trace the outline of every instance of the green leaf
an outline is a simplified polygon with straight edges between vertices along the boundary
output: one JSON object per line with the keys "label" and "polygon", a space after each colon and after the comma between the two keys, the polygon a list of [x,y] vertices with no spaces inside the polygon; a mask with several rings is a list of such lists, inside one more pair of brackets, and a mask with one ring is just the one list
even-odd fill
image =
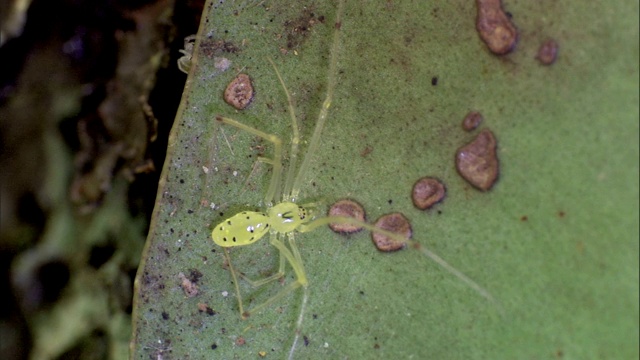
{"label": "green leaf", "polygon": [[[300,203],[321,202],[320,211],[338,199],[352,198],[364,205],[370,222],[389,212],[402,212],[412,222],[414,238],[487,289],[498,300],[493,304],[413,248],[393,253],[378,253],[366,232],[345,237],[324,228],[296,236],[309,280],[309,301],[295,358],[633,358],[638,357],[638,101],[638,3],[523,2],[506,5],[520,33],[516,52],[500,58],[490,53],[475,31],[476,6],[471,2],[415,2],[357,3],[348,1],[340,28],[337,85],[319,150],[315,152],[302,188]],[[209,2],[205,11],[182,104],[172,134],[144,259],[137,280],[132,357],[138,359],[167,355],[173,358],[258,358],[263,350],[268,358],[285,358],[293,342],[303,291],[298,291],[245,321],[241,320],[230,275],[221,250],[209,238],[213,226],[240,211],[264,209],[264,195],[273,169],[256,157],[272,155],[272,145],[213,119],[219,114],[283,138],[287,152],[292,133],[285,95],[267,58],[273,58],[293,98],[302,133],[301,156],[305,154],[325,94],[337,3],[331,2]],[[461,129],[462,118],[471,110],[480,111],[499,142],[500,179],[490,192],[478,192],[455,171],[455,150],[476,136]],[[278,266],[278,252],[265,241],[230,251],[234,267],[254,279],[274,273]],[[409,199],[413,182],[426,175],[440,178],[447,186],[447,199],[430,211],[416,210]],[[226,86],[240,71],[251,76],[256,95],[248,109],[236,111],[221,99]],[[256,290],[240,280],[242,295],[248,307],[262,302],[283,287],[277,282]],[[543,67],[535,58],[537,48],[549,37],[561,45],[557,62]],[[179,273],[196,282],[197,296],[186,297]],[[232,61],[226,72],[214,67],[220,57]],[[289,267],[286,282],[294,278]]]}

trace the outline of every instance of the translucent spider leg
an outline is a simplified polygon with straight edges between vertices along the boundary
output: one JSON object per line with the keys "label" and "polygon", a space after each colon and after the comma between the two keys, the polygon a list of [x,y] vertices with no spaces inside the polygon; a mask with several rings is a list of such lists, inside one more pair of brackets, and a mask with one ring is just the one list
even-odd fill
{"label": "translucent spider leg", "polygon": [[242,273],[240,271],[239,275],[253,287],[260,287],[283,277],[285,273],[285,268],[286,258],[280,254],[279,268],[277,272],[272,275],[262,279],[257,280],[253,280],[247,277]]}
{"label": "translucent spider leg", "polygon": [[[265,204],[270,207],[278,196],[280,198],[280,180],[282,176],[282,141],[278,136],[266,133],[262,131],[246,125],[232,119],[220,116],[216,116],[216,120],[232,126],[260,137],[270,142],[274,145],[274,155],[273,159],[261,157],[257,160],[271,164],[273,167],[273,172],[265,199]],[[288,257],[281,250],[282,247],[276,246],[280,252],[279,268],[278,272],[266,278],[255,281],[248,278],[240,273],[240,276],[254,287],[258,287],[276,280],[284,276],[285,270],[285,260],[294,257]],[[245,312],[241,294],[238,283],[236,272],[232,264],[231,258],[227,249],[223,247],[225,257],[232,275],[240,312],[242,318],[246,319],[250,314],[264,307],[260,306],[257,310],[255,308],[248,312]],[[272,244],[276,243],[281,243],[277,238],[277,234],[271,234]]]}
{"label": "translucent spider leg", "polygon": [[273,172],[268,190],[265,198],[267,207],[271,205],[275,199],[280,197],[280,181],[282,174],[282,141],[278,136],[266,133],[262,131],[249,126],[232,119],[220,116],[216,116],[216,120],[232,126],[262,138],[270,142],[274,145],[274,155],[273,159],[261,157],[257,160],[273,165]]}
{"label": "translucent spider leg", "polygon": [[291,199],[297,199],[306,173],[310,165],[311,159],[317,151],[320,142],[323,129],[328,115],[328,111],[331,105],[336,84],[337,67],[337,63],[339,43],[339,35],[342,24],[342,17],[344,6],[344,0],[339,2],[336,18],[334,35],[333,36],[333,42],[331,50],[327,84],[327,92],[318,117],[315,128],[306,153],[301,166],[291,188]]}
{"label": "translucent spider leg", "polygon": [[355,225],[360,226],[369,231],[384,235],[396,241],[406,244],[419,251],[447,271],[456,277],[489,301],[496,304],[494,297],[485,289],[459,270],[451,265],[439,256],[431,251],[420,243],[414,240],[408,239],[395,233],[382,229],[370,224],[350,217],[333,216],[329,216],[313,220],[309,224],[301,225],[298,231],[302,233],[311,231],[321,226],[328,225],[331,223],[338,223]]}
{"label": "translucent spider leg", "polygon": [[[308,283],[302,260],[294,240],[293,233],[288,234],[289,249],[280,238],[283,234],[272,232],[270,243],[279,251],[280,257],[278,272],[266,278],[255,281],[247,278],[240,273],[241,277],[255,287],[264,285],[282,277],[285,272],[285,260],[290,264],[294,271],[296,279],[278,292],[277,294],[249,310],[245,311],[237,279],[237,274],[233,266],[227,249],[224,247],[224,253],[232,275],[242,318],[246,319],[253,313],[258,312],[274,303],[301,286],[306,288]],[[251,127],[229,118],[217,116],[216,120],[235,127],[260,137],[274,144],[274,159],[260,158],[261,161],[271,164],[274,168],[269,188],[265,200],[269,207],[280,194],[279,188],[282,171],[282,140],[276,136]],[[298,131],[294,131],[292,150],[292,158],[296,158],[293,154],[297,152],[297,144],[299,140]],[[283,86],[288,98],[291,112],[293,108],[290,96],[275,65],[273,65]],[[297,121],[293,112],[292,117],[292,124],[297,128]],[[308,296],[305,291],[303,308]],[[300,314],[298,323],[301,323],[302,313]]]}
{"label": "translucent spider leg", "polygon": [[[292,360],[298,342],[301,336],[301,331],[308,298],[308,281],[303,261],[295,241],[294,229],[277,231],[270,227],[270,244],[279,250],[280,262],[278,273],[257,281],[251,281],[233,268],[228,251],[220,239],[236,241],[236,235],[248,230],[258,226],[259,222],[248,222],[244,230],[232,226],[231,220],[241,222],[235,216],[227,220],[228,226],[224,222],[211,233],[215,242],[224,247],[224,253],[232,275],[242,318],[244,319],[276,303],[289,294],[301,287],[303,288],[303,297],[296,325],[296,330],[293,342],[287,357]],[[287,98],[292,127],[291,148],[289,155],[289,166],[281,193],[280,184],[283,175],[281,139],[274,135],[266,133],[229,118],[217,116],[217,120],[260,137],[274,144],[274,159],[263,158],[259,160],[273,165],[273,172],[266,198],[266,205],[270,210],[282,205],[287,208],[290,204],[295,207],[303,180],[310,164],[310,160],[318,150],[323,128],[327,119],[336,83],[338,41],[344,4],[344,0],[340,0],[337,12],[329,65],[326,97],[321,108],[315,128],[301,166],[297,169],[298,148],[300,142],[299,125],[295,112],[293,101],[280,73],[271,59],[267,59],[272,65]],[[286,285],[273,296],[249,310],[245,311],[237,279],[238,274],[254,286],[264,285],[282,277],[287,261],[291,266],[295,275],[295,280]],[[242,237],[240,246],[252,243],[248,237]],[[267,216],[263,213],[252,213],[253,219]],[[274,214],[263,221],[277,221]],[[274,205],[274,202],[281,199],[282,203]],[[220,236],[213,236],[218,230]],[[296,221],[302,221],[304,215]],[[246,220],[250,221],[248,215]]]}
{"label": "translucent spider leg", "polygon": [[[269,304],[273,302],[270,298],[267,302],[255,307],[249,311],[245,311],[241,293],[237,277],[237,273],[233,267],[229,253],[227,248],[223,248],[224,254],[231,273],[239,309],[242,319],[246,320],[251,314],[260,310]],[[280,263],[278,272],[266,278],[255,281],[248,278],[241,273],[238,274],[253,287],[260,287],[283,277],[285,272],[285,260],[286,256],[280,251]],[[277,234],[273,234],[272,236],[277,236]]]}
{"label": "translucent spider leg", "polygon": [[[284,234],[278,233],[272,233],[271,236],[270,244],[279,250],[281,257],[287,260],[292,267],[294,271],[296,279],[292,282],[288,284],[275,295],[262,303],[253,307],[251,310],[243,311],[242,316],[245,320],[247,318],[252,314],[258,312],[274,304],[285,296],[301,286],[306,287],[308,283],[307,277],[301,262],[300,255],[293,239],[293,233],[287,234],[289,237],[289,249],[280,238]],[[280,277],[271,276],[271,277],[261,280],[255,283],[255,286],[261,286]]]}
{"label": "translucent spider leg", "polygon": [[296,168],[299,142],[300,142],[299,127],[292,99],[279,71],[272,59],[268,58],[286,95],[288,103],[288,111],[290,115],[292,124],[292,129],[291,150],[289,156],[289,166],[283,192],[285,201],[294,201],[296,200],[291,198],[291,189]]}
{"label": "translucent spider leg", "polygon": [[[311,158],[316,154],[321,138],[322,132],[328,115],[328,111],[331,105],[336,84],[337,63],[339,40],[339,33],[342,23],[342,16],[344,9],[344,0],[340,0],[338,6],[334,28],[335,28],[331,50],[327,84],[327,92],[318,117],[314,131],[307,150],[299,170],[294,180],[293,178],[294,168],[296,157],[290,157],[295,161],[290,164],[289,172],[286,180],[285,189],[285,196],[288,196],[288,200],[295,202],[298,198],[304,177],[310,165]],[[289,352],[288,359],[292,360],[298,342],[301,335],[306,306],[309,295],[307,283],[303,284],[303,298],[296,326],[296,330],[294,340]],[[304,275],[303,262],[293,238],[293,233],[289,239],[289,244],[297,259],[300,270]],[[294,128],[297,128],[297,121],[292,106],[290,106]],[[292,142],[292,153],[298,146],[297,142]],[[284,83],[278,74],[283,86],[289,98],[289,95]],[[294,129],[294,137],[298,130]],[[293,103],[289,100],[290,105]]]}
{"label": "translucent spider leg", "polygon": [[[293,355],[297,344],[301,334],[305,311],[306,311],[306,306],[309,295],[308,285],[308,281],[302,285],[303,291],[303,297],[297,321],[296,322],[296,329],[295,333],[294,340],[290,349],[288,357],[289,360],[293,359]],[[289,233],[288,236],[290,248],[291,248],[294,255],[298,260],[299,270],[304,276],[305,272],[301,256],[295,243],[294,233]],[[305,279],[306,281],[306,274]]]}
{"label": "translucent spider leg", "polygon": [[[307,288],[308,282],[299,252],[295,243],[293,233],[288,234],[289,249],[280,238],[283,234],[273,232],[271,236],[270,244],[276,248],[280,254],[280,262],[279,271],[275,274],[263,279],[256,281],[252,281],[234,269],[227,249],[223,248],[229,266],[237,296],[239,309],[243,319],[247,319],[252,314],[260,311],[270,306],[278,301],[301,286]],[[285,259],[292,267],[294,271],[296,279],[280,290],[277,294],[249,310],[245,311],[241,293],[239,287],[236,274],[240,274],[240,276],[254,287],[259,287],[267,284],[280,278],[284,275],[285,263]],[[303,302],[306,304],[306,295]]]}
{"label": "translucent spider leg", "polygon": [[[254,281],[239,273],[241,277],[256,288],[283,277],[285,270],[285,260],[290,264],[294,271],[296,279],[278,292],[277,294],[249,310],[245,311],[237,279],[237,274],[232,264],[227,248],[223,250],[232,275],[242,318],[246,319],[253,313],[258,312],[278,301],[291,292],[302,286],[306,289],[308,282],[300,254],[296,246],[293,233],[287,234],[289,247],[280,239],[281,233],[271,232],[271,245],[278,249],[280,256],[279,268],[278,272],[264,279]],[[261,158],[259,160],[273,165],[273,172],[269,188],[266,197],[266,205],[271,206],[276,199],[281,195],[279,186],[282,175],[282,140],[276,136],[251,127],[229,118],[219,116],[215,118],[221,122],[235,127],[260,137],[274,144],[274,159]],[[277,68],[271,59],[268,59],[272,65],[287,97],[293,132],[289,164],[289,170],[284,187],[284,200],[290,200],[291,188],[300,138],[297,119],[290,94]],[[305,289],[302,308],[304,310],[308,296]],[[303,319],[303,310],[297,322],[298,329]],[[298,330],[294,344],[297,342]]]}

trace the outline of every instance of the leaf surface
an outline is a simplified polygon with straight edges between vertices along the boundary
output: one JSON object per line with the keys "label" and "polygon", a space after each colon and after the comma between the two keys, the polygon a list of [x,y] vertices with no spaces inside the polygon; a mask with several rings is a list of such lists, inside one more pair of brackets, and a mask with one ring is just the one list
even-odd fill
{"label": "leaf surface", "polygon": [[[401,211],[413,224],[413,237],[488,290],[498,301],[491,303],[417,251],[409,249],[394,253],[378,253],[366,232],[344,237],[324,228],[296,236],[309,279],[310,298],[295,358],[582,358],[632,358],[638,356],[638,7],[637,3],[520,2],[506,4],[519,31],[519,43],[514,53],[499,58],[489,52],[475,30],[476,6],[471,2],[347,2],[340,32],[337,83],[323,138],[302,185],[300,203],[320,202],[319,213],[336,200],[352,197],[365,207],[370,222],[387,213]],[[255,159],[273,154],[271,144],[213,120],[219,114],[283,138],[288,161],[291,130],[286,98],[267,57],[273,58],[294,100],[302,136],[300,157],[304,155],[327,89],[327,74],[337,6],[335,2],[212,2],[207,4],[183,100],[172,134],[144,260],[138,273],[132,358],[236,358],[285,358],[293,341],[302,295],[300,290],[245,321],[240,319],[232,281],[221,250],[212,243],[210,233],[214,225],[240,211],[264,209],[264,195],[273,169]],[[491,129],[499,142],[500,178],[491,191],[478,192],[457,174],[454,161],[456,149],[472,140],[476,133],[463,132],[461,122],[469,111],[480,111],[484,117],[481,127]],[[277,251],[265,241],[231,251],[234,266],[252,279],[268,276],[278,269]],[[430,211],[416,210],[410,199],[412,184],[422,176],[436,176],[447,185],[447,199]],[[256,94],[248,109],[237,111],[222,100],[224,88],[239,72],[250,75]],[[551,66],[541,66],[535,58],[538,46],[551,36],[561,45],[558,60]],[[256,290],[241,280],[241,290],[247,305],[260,303],[283,287],[277,282]],[[194,281],[199,293],[186,297],[180,274]],[[232,61],[227,71],[215,68],[221,57]]]}

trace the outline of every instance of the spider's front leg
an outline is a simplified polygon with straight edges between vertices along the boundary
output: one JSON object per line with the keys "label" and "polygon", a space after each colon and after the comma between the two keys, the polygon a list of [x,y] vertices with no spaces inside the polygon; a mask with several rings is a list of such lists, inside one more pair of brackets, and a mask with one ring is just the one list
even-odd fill
{"label": "spider's front leg", "polygon": [[267,204],[272,204],[276,199],[280,198],[280,180],[282,176],[283,169],[282,168],[282,141],[278,136],[261,131],[230,118],[224,117],[219,115],[216,116],[216,120],[222,123],[230,125],[271,142],[274,146],[274,156],[272,160],[267,158],[260,158],[260,161],[270,163],[273,167],[273,172],[269,187],[265,199]]}

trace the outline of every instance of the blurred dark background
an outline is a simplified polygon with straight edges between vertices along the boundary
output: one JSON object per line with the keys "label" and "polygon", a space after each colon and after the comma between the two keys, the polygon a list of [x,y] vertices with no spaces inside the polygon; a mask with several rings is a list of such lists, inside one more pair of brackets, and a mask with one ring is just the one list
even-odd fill
{"label": "blurred dark background", "polygon": [[143,0],[131,1],[105,0],[10,0],[0,3],[0,161],[0,253],[2,306],[0,310],[0,359],[116,359],[126,356],[130,331],[133,283],[152,212],[169,133],[181,96],[186,76],[175,66],[186,37],[196,33],[204,1]]}

